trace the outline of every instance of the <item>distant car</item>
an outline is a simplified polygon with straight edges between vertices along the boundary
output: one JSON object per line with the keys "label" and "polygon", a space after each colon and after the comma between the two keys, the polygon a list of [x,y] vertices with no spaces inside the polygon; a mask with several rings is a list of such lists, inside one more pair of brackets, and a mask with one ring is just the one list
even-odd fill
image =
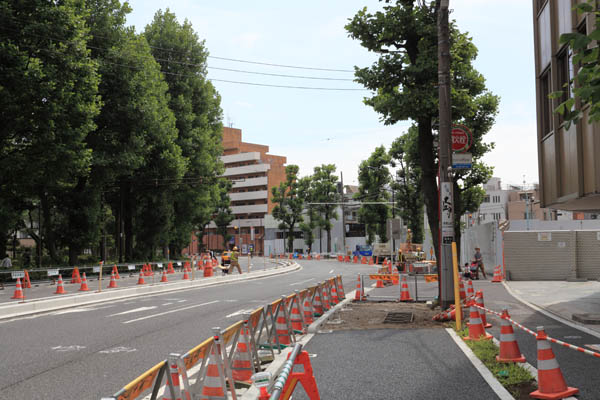
{"label": "distant car", "polygon": [[224,251],[221,256],[221,264],[224,265],[229,265],[231,261],[231,256],[232,252],[228,250],[226,251]]}
{"label": "distant car", "polygon": [[373,252],[372,251],[372,247],[368,245],[356,245],[356,249],[353,253],[354,256],[359,256],[357,257],[363,256],[368,257],[372,256]]}

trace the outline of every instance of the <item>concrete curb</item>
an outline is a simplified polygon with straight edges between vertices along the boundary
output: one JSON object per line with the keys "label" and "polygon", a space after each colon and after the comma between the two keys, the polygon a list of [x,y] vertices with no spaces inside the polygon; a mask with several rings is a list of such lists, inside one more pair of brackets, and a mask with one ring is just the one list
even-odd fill
{"label": "concrete curb", "polygon": [[525,300],[514,291],[505,281],[501,281],[503,285],[509,294],[522,303],[535,310],[545,315],[566,325],[579,330],[588,334],[595,337],[600,338],[600,333],[594,330],[580,324],[572,320],[564,318],[563,316],[559,315],[552,311]]}
{"label": "concrete curb", "polygon": [[223,284],[233,283],[241,281],[258,279],[292,272],[301,269],[301,265],[295,262],[281,268],[277,267],[266,270],[257,271],[235,276],[219,276],[191,281],[181,281],[150,286],[135,286],[118,289],[113,289],[102,292],[79,293],[65,297],[59,297],[51,299],[30,300],[30,302],[16,302],[0,306],[0,320],[19,317],[62,309],[94,304],[108,301],[125,299],[142,296],[207,287]]}

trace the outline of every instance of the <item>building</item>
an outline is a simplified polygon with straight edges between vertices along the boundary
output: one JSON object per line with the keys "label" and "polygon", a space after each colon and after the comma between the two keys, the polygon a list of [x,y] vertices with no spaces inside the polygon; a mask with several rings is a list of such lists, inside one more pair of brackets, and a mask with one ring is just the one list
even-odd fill
{"label": "building", "polygon": [[[572,54],[567,45],[559,42],[561,34],[572,32],[589,33],[594,27],[595,15],[579,14],[572,9],[573,4],[580,2],[572,0],[533,0],[536,94],[538,158],[540,188],[539,199],[542,207],[572,211],[600,211],[600,124],[588,124],[588,113],[584,110],[583,119],[567,128],[562,125],[562,116],[552,111],[571,95],[569,85],[576,69],[572,62]],[[561,98],[549,99],[549,94],[564,89],[564,94]]]}
{"label": "building", "polygon": [[[229,178],[234,184],[229,194],[231,201],[231,208],[235,218],[229,226],[228,233],[233,236],[228,246],[236,245],[244,255],[252,245],[254,254],[263,254],[264,250],[265,222],[266,215],[270,214],[274,206],[271,199],[271,188],[278,185],[285,180],[285,169],[286,157],[268,154],[269,146],[242,141],[242,130],[234,128],[223,127],[223,155],[221,159],[225,167],[224,177]],[[223,238],[216,234],[216,226],[212,222],[203,238],[203,244],[208,248],[214,250],[223,250]]]}

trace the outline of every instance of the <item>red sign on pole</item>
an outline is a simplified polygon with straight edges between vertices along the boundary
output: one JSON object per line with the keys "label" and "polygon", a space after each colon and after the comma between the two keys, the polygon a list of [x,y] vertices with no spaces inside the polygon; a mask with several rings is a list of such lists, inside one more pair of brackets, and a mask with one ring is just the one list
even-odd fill
{"label": "red sign on pole", "polygon": [[452,131],[452,152],[465,152],[469,150],[472,144],[472,135],[469,129],[465,125],[454,124]]}

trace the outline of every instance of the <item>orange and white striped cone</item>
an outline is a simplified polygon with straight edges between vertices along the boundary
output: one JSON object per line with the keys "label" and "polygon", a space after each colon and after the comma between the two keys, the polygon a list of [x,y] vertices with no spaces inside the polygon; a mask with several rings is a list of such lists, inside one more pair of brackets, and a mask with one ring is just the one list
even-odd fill
{"label": "orange and white striped cone", "polygon": [[28,271],[26,268],[24,271],[24,278],[22,284],[23,289],[30,289],[31,287],[31,283]]}
{"label": "orange and white striped cone", "polygon": [[526,360],[520,351],[518,344],[515,337],[512,325],[508,320],[510,316],[506,307],[504,307],[502,311],[501,322],[499,355],[495,357],[498,362],[502,362],[509,363],[513,362],[524,363]]}
{"label": "orange and white striped cone", "polygon": [[362,282],[361,277],[362,276],[358,275],[357,283],[354,300],[356,301],[360,301],[364,300],[365,296],[364,295],[364,290],[362,286]]}
{"label": "orange and white striped cone", "polygon": [[84,271],[80,289],[77,291],[89,291],[88,285],[87,284],[87,280],[85,272]]}
{"label": "orange and white striped cone", "polygon": [[319,317],[324,314],[324,312],[319,292],[317,289],[315,292],[313,303],[314,316]]}
{"label": "orange and white striped cone", "polygon": [[399,285],[400,283],[399,272],[398,274],[397,272],[392,274],[392,285]]}
{"label": "orange and white striped cone", "polygon": [[331,305],[329,299],[328,287],[326,283],[323,286],[322,294],[323,296],[322,300],[323,306],[324,309],[327,310],[331,309]]}
{"label": "orange and white striped cone", "polygon": [[537,355],[538,359],[537,363],[538,377],[538,390],[530,393],[530,397],[540,399],[556,400],[565,398],[573,395],[579,392],[579,389],[567,386],[557,361],[552,350],[543,326],[537,327]]}
{"label": "orange and white striped cone", "polygon": [[140,271],[139,278],[137,284],[137,285],[141,285],[145,284],[145,282],[143,278],[143,273],[144,272]]}
{"label": "orange and white striped cone", "polygon": [[385,287],[383,281],[383,280],[378,278],[376,281],[376,285],[375,288],[383,288]]}
{"label": "orange and white striped cone", "polygon": [[113,267],[113,272],[115,276],[115,279],[120,279],[120,277],[117,266],[115,264]]}
{"label": "orange and white striped cone", "polygon": [[314,322],[313,315],[313,308],[308,298],[308,297],[304,299],[303,307],[305,324],[308,326]]}
{"label": "orange and white striped cone", "polygon": [[113,273],[115,272],[111,273],[111,277],[110,282],[108,288],[117,288],[117,284],[115,278],[115,274]]}
{"label": "orange and white striped cone", "polygon": [[239,382],[251,383],[251,377],[254,372],[254,367],[253,367],[249,349],[249,328],[242,328],[231,366],[233,379]]}
{"label": "orange and white striped cone", "polygon": [[469,297],[473,297],[475,294],[474,287],[473,289],[473,284],[471,279],[470,278],[467,282],[467,296]]}
{"label": "orange and white striped cone", "polygon": [[335,283],[332,283],[331,286],[331,302],[332,306],[338,304],[339,302],[339,300]]}
{"label": "orange and white striped cone", "polygon": [[[183,400],[180,375],[179,370],[177,364],[177,359],[174,355],[170,355],[167,361],[169,368],[169,378],[170,384],[167,384],[166,387],[165,392],[169,392],[171,396],[169,397],[165,396],[161,399],[166,400]],[[185,395],[185,400],[191,400],[190,394],[186,390]]]}
{"label": "orange and white striped cone", "polygon": [[491,282],[502,282],[502,268],[499,264],[494,270],[494,274],[492,279]]}
{"label": "orange and white striped cone", "polygon": [[63,282],[61,273],[59,275],[58,282],[56,292],[55,290],[54,294],[66,294],[67,292],[65,291]]}
{"label": "orange and white striped cone", "polygon": [[215,348],[217,347],[217,343],[213,343],[208,363],[207,364],[205,378],[204,378],[201,396],[201,400],[224,399],[228,399],[222,387],[221,381]]}
{"label": "orange and white striped cone", "polygon": [[[283,346],[289,346],[291,343],[290,338],[290,334],[287,325],[285,316],[279,315],[276,320],[275,327],[276,334],[278,338],[279,344]],[[284,305],[281,306],[284,307]]]}
{"label": "orange and white striped cone", "polygon": [[160,282],[164,283],[169,281],[168,280],[167,277],[166,272],[164,269],[163,272]]}
{"label": "orange and white striped cone", "polygon": [[338,286],[337,285],[338,300],[342,301],[342,300],[346,298],[346,296],[345,292],[341,275],[338,275],[336,282],[337,282]]}
{"label": "orange and white striped cone", "polygon": [[[483,308],[485,307],[484,302],[483,296],[483,292],[480,290],[476,292],[475,300],[475,304]],[[486,318],[486,314],[485,310],[479,309],[479,311],[482,321],[484,328],[489,328],[492,326],[491,323],[488,323]]]}
{"label": "orange and white striped cone", "polygon": [[70,284],[81,283],[81,278],[78,267],[74,267]]}
{"label": "orange and white striped cone", "polygon": [[172,262],[169,262],[168,264],[167,273],[170,274],[174,274],[175,272],[175,270],[174,270]]}
{"label": "orange and white striped cone", "polygon": [[23,292],[20,278],[17,278],[17,281],[15,290],[13,296],[12,295],[11,299],[24,299],[24,295]]}
{"label": "orange and white striped cone", "polygon": [[184,271],[184,273],[182,279],[183,280],[188,280],[190,279],[188,273],[188,271]]}
{"label": "orange and white striped cone", "polygon": [[298,307],[298,302],[294,300],[291,312],[290,319],[292,329],[298,333],[302,333],[304,332],[303,321],[300,311]]}
{"label": "orange and white striped cone", "polygon": [[469,329],[469,336],[462,338],[465,340],[471,340],[475,341],[484,340],[490,340],[493,336],[488,334],[485,330],[480,316],[479,311],[475,306],[470,306]]}
{"label": "orange and white striped cone", "polygon": [[406,277],[406,275],[402,275],[401,293],[399,301],[403,302],[406,301],[413,301],[415,300],[411,298],[410,294]]}
{"label": "orange and white striped cone", "polygon": [[459,278],[459,292],[460,300],[465,300],[466,298],[466,294],[463,280]]}

